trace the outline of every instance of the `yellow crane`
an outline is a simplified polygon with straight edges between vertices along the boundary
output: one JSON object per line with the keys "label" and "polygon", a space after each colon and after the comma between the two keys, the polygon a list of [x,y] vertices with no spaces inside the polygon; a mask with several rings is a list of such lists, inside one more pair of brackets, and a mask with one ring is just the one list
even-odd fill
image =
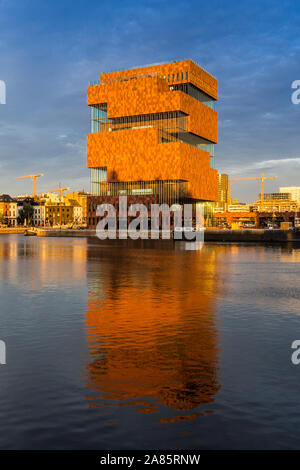
{"label": "yellow crane", "polygon": [[62,200],[63,195],[64,197],[64,192],[70,190],[70,188],[69,187],[65,188],[58,187],[60,188],[55,188],[50,190],[49,192],[60,192],[60,197]]}
{"label": "yellow crane", "polygon": [[31,178],[33,182],[33,192],[32,196],[35,197],[36,195],[36,179],[40,177],[44,176],[44,174],[34,174],[32,175],[28,175],[16,177],[16,179],[20,179]]}
{"label": "yellow crane", "polygon": [[236,181],[255,180],[261,180],[261,189],[260,206],[260,210],[264,209],[263,208],[264,198],[264,180],[268,179],[272,179],[273,180],[277,179],[277,176],[269,177],[264,176],[264,172],[262,172],[261,176],[257,177],[253,177],[235,178],[231,178],[229,181],[229,196],[230,198],[231,182],[232,181]]}

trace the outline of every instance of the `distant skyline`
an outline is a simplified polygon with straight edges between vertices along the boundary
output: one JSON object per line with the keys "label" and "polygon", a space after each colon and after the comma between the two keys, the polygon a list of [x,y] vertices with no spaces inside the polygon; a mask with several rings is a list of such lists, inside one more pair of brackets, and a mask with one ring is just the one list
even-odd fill
{"label": "distant skyline", "polygon": [[[152,63],[191,59],[217,78],[219,83],[219,99],[216,108],[219,114],[219,143],[216,147],[216,168],[234,177],[258,176],[263,170],[267,176],[278,176],[277,180],[265,182],[265,192],[275,192],[282,186],[300,186],[300,106],[291,103],[291,85],[294,80],[300,80],[300,4],[296,1],[209,1],[164,1],[85,1],[0,0],[0,79],[6,83],[6,105],[0,104],[0,193],[17,194],[31,192],[31,180],[16,180],[15,176],[36,173],[46,174],[37,181],[37,192],[44,192],[59,185],[70,186],[71,190],[82,189],[89,190],[89,173],[86,167],[86,136],[90,127],[90,116],[86,101],[86,88],[89,81],[98,80],[101,72],[130,68]],[[256,199],[260,190],[259,182],[232,182],[232,195],[247,203]]]}

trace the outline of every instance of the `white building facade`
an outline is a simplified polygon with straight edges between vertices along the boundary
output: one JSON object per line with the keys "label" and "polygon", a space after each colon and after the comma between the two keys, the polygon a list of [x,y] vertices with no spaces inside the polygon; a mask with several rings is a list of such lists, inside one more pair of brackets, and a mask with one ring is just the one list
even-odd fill
{"label": "white building facade", "polygon": [[280,187],[280,193],[287,193],[291,194],[291,200],[297,202],[298,205],[300,205],[300,187]]}

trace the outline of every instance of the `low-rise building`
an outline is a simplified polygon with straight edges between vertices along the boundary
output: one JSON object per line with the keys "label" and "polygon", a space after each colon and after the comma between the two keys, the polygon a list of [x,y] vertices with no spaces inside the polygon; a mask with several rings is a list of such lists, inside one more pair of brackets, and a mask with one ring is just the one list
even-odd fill
{"label": "low-rise building", "polygon": [[54,226],[61,225],[73,226],[74,225],[82,225],[82,208],[78,202],[73,200],[67,200],[60,202],[50,202],[45,204],[45,221],[46,225]]}
{"label": "low-rise building", "polygon": [[67,209],[63,203],[55,202],[50,202],[45,205],[45,221],[46,225],[54,226],[61,225],[66,225],[72,223],[73,217],[72,211],[69,206]]}
{"label": "low-rise building", "polygon": [[252,210],[255,212],[273,213],[280,212],[278,213],[287,212],[297,212],[299,207],[298,203],[290,199],[283,199],[277,198],[275,199],[270,199],[258,200],[251,205]]}
{"label": "low-rise building", "polygon": [[291,196],[291,200],[292,200],[298,203],[299,207],[300,205],[300,187],[280,187],[279,191],[281,192],[279,193],[289,193]]}
{"label": "low-rise building", "polygon": [[[285,192],[287,193],[282,192],[276,193],[264,193],[263,198],[264,202],[266,199],[267,201],[274,200],[292,200],[291,193]],[[259,194],[259,201],[261,198],[261,194]]]}
{"label": "low-rise building", "polygon": [[232,204],[228,205],[228,212],[250,212],[251,207],[250,206],[249,204],[239,203],[237,204]]}
{"label": "low-rise building", "polygon": [[216,224],[217,226],[221,227],[225,226],[230,227],[241,228],[245,227],[246,228],[250,226],[254,227],[258,227],[258,213],[247,211],[240,211],[242,212],[235,211],[230,212],[219,212],[215,214]]}
{"label": "low-rise building", "polygon": [[39,202],[46,204],[47,203],[56,203],[60,202],[60,198],[59,195],[53,192],[49,192],[47,193],[43,193],[40,195],[38,197]]}
{"label": "low-rise building", "polygon": [[80,203],[76,200],[72,199],[66,199],[66,205],[72,207],[73,213],[73,224],[76,225],[82,225],[83,223],[83,208]]}
{"label": "low-rise building", "polygon": [[[30,197],[18,197],[16,201],[17,207],[17,218],[21,224],[24,222],[24,224],[29,225],[39,226],[44,225],[44,205]],[[26,215],[24,220],[22,223],[22,212],[26,205],[32,208],[32,215]]]}
{"label": "low-rise building", "polygon": [[18,213],[18,205],[17,201],[13,200],[12,200],[9,205],[9,212],[8,221],[8,225],[12,226],[16,226],[17,225]]}
{"label": "low-rise building", "polygon": [[33,225],[36,226],[41,226],[45,225],[45,205],[43,204],[37,204],[33,205],[34,212],[33,213]]}
{"label": "low-rise building", "polygon": [[87,223],[87,211],[88,213],[87,207],[87,203],[88,197],[90,194],[83,191],[78,191],[76,192],[66,193],[65,198],[65,200],[73,200],[78,202],[82,209],[82,220],[81,224],[86,225]]}
{"label": "low-rise building", "polygon": [[16,225],[17,217],[17,204],[15,200],[9,195],[5,194],[1,194],[3,195],[0,195],[0,225]]}

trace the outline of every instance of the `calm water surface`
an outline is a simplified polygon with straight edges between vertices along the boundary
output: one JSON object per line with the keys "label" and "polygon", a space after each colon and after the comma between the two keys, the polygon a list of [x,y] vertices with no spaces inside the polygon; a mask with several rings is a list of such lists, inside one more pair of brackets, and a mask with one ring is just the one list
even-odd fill
{"label": "calm water surface", "polygon": [[300,247],[221,245],[207,244],[199,251],[185,251],[183,245],[163,242],[142,245],[82,239],[43,239],[11,235],[0,235],[0,338],[7,343],[7,365],[0,365],[0,449],[141,449],[296,448],[300,448],[300,367],[291,363],[291,343],[300,337]]}

